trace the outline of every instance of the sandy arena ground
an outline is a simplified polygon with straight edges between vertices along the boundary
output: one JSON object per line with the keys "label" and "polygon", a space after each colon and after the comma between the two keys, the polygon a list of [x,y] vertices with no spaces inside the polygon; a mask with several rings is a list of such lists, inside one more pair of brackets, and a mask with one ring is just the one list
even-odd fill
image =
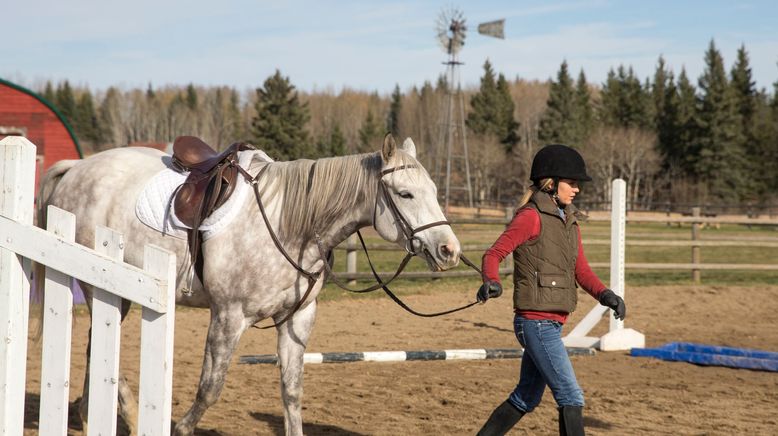
{"label": "sandy arena ground", "polygon": [[[494,407],[504,400],[515,384],[520,360],[322,364],[305,366],[304,429],[307,435],[358,435],[475,434]],[[778,373],[711,367],[631,357],[625,352],[602,352],[595,355],[573,357],[573,364],[586,397],[585,422],[589,435],[778,435]],[[321,303],[308,352],[411,350],[518,347],[512,331],[511,298],[505,296],[467,311],[435,319],[423,319],[407,314],[385,297],[370,299],[348,299]],[[629,289],[627,326],[645,333],[648,346],[657,346],[674,340],[778,351],[778,286],[741,288],[676,286]],[[197,430],[198,435],[226,435],[283,434],[283,417],[276,366],[238,364],[235,358],[219,402],[206,413]],[[177,311],[173,419],[179,419],[191,405],[199,378],[209,312],[182,308]],[[536,411],[525,417],[511,434],[557,435],[557,411],[549,391]],[[123,373],[136,385],[139,354],[139,310],[133,310],[123,326]],[[80,309],[74,328],[71,410],[81,394],[88,316]],[[36,434],[40,368],[39,347],[31,346],[28,361],[26,434]],[[474,293],[470,289],[407,297],[407,302],[419,310],[434,311],[468,302]],[[251,329],[243,337],[236,355],[275,353],[275,331]],[[579,308],[567,330],[594,305],[594,300],[582,294]],[[71,414],[70,434],[81,434],[79,419]],[[604,319],[597,330],[601,333],[608,327]]]}

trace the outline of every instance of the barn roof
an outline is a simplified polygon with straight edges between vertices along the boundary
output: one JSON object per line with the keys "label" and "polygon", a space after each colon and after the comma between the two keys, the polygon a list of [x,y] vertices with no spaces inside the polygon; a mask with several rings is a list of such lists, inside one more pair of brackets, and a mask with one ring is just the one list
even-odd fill
{"label": "barn roof", "polygon": [[80,144],[70,124],[60,112],[56,108],[52,103],[38,94],[28,89],[21,86],[0,78],[0,85],[4,85],[31,96],[38,100],[54,113],[64,126],[74,143],[80,159],[84,157]]}

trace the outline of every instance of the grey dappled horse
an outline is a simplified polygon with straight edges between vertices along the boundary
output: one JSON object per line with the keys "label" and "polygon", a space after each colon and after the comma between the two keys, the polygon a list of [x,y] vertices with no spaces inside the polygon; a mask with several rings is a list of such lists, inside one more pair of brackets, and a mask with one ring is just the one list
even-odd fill
{"label": "grey dappled horse", "polygon": [[[187,290],[191,263],[185,240],[164,235],[142,224],[135,216],[135,202],[147,181],[169,163],[170,156],[150,148],[119,148],[100,153],[80,161],[63,161],[52,166],[41,183],[42,211],[48,203],[73,213],[77,216],[76,242],[93,247],[95,226],[102,225],[123,233],[126,241],[125,261],[136,266],[142,266],[144,244],[151,243],[174,252],[178,260],[176,302],[181,305],[209,308],[211,314],[200,381],[194,403],[175,428],[175,434],[192,434],[203,413],[219,398],[231,358],[242,333],[261,320],[282,321],[292,310],[308,288],[308,280],[287,261],[273,243],[253,195],[248,196],[237,219],[219,233],[203,243],[204,283],[194,280],[191,290]],[[323,159],[268,163],[256,155],[247,171],[253,176],[269,164],[258,184],[270,224],[290,256],[308,271],[320,271],[324,261],[315,240],[317,234],[325,251],[329,251],[357,230],[372,224],[380,237],[403,246],[421,244],[420,250],[431,270],[445,270],[457,265],[461,246],[449,225],[427,228],[414,235],[417,241],[407,241],[407,234],[381,191],[380,183],[412,229],[445,219],[437,201],[436,187],[415,157],[415,145],[409,138],[398,148],[392,136],[386,135],[381,152]],[[303,355],[314,321],[317,306],[316,298],[324,282],[324,276],[318,278],[303,305],[285,322],[276,326],[286,435],[302,435],[301,403],[303,380]],[[131,428],[136,425],[137,407],[124,378],[120,377],[120,411]],[[85,419],[88,389],[85,385],[81,414]],[[89,302],[93,292],[92,286],[81,283]],[[129,304],[123,304],[122,317],[129,311]]]}

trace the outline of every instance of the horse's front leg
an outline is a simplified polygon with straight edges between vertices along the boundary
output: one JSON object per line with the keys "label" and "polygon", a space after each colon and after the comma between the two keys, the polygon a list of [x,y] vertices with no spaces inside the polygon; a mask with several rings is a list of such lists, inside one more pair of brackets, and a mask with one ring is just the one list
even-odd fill
{"label": "horse's front leg", "polygon": [[194,403],[175,428],[175,435],[192,435],[197,424],[207,409],[217,401],[222,390],[231,358],[242,334],[246,328],[245,318],[240,304],[234,303],[223,305],[212,303],[211,310],[211,318],[207,338],[200,381]]}
{"label": "horse's front leg", "polygon": [[301,409],[301,403],[303,391],[303,359],[308,340],[314,323],[316,311],[316,301],[312,300],[306,307],[301,309],[282,325],[277,326],[278,336],[278,353],[280,365],[282,397],[284,404],[285,430],[286,435],[303,436]]}

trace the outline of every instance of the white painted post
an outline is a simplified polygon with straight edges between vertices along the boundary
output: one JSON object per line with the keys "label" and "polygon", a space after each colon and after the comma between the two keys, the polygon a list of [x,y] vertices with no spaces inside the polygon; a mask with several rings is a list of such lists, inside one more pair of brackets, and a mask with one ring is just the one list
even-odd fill
{"label": "white painted post", "polygon": [[[0,248],[0,435],[22,435],[24,428],[24,410],[26,375],[27,344],[30,280],[24,269],[22,258],[13,252],[4,248]],[[24,137],[10,136],[0,140],[0,215],[18,223],[32,225],[33,219],[36,146]],[[7,239],[14,239],[9,234]]]}
{"label": "white painted post", "polygon": [[[346,246],[347,250],[346,260],[347,268],[348,273],[357,273],[357,251],[356,236],[353,234],[348,237]],[[352,286],[356,284],[356,280],[352,279],[347,283]]]}
{"label": "white painted post", "polygon": [[[88,435],[115,435],[117,422],[118,388],[120,345],[121,297],[107,292],[101,289],[95,289],[92,305],[92,322],[89,388]],[[121,234],[109,228],[98,226],[95,233],[95,250],[118,261],[123,261],[124,251],[124,242]]]}
{"label": "white painted post", "polygon": [[[625,262],[626,205],[626,182],[621,179],[617,179],[612,182],[611,248],[611,289],[623,298],[625,278],[624,274]],[[599,349],[604,351],[627,350],[636,347],[641,348],[645,346],[645,339],[644,335],[632,329],[624,329],[624,322],[613,318],[612,311],[608,310],[610,321],[609,332],[600,338]]]}
{"label": "white painted post", "polygon": [[[613,311],[597,303],[563,340],[566,347],[598,347],[602,350],[620,350],[644,346],[645,340],[643,335],[631,329],[623,329],[623,322],[611,317],[609,329],[609,333],[599,338],[587,335],[602,318],[605,313],[612,314]],[[612,183],[611,248],[611,288],[614,292],[623,297],[624,293],[625,244],[626,224],[626,183],[621,179],[615,179]]]}
{"label": "white painted post", "polygon": [[169,435],[172,410],[172,392],[175,297],[176,264],[175,255],[158,247],[146,245],[144,255],[144,270],[154,275],[159,279],[166,281],[167,287],[166,301],[162,302],[167,309],[165,313],[158,313],[146,307],[142,309],[141,351],[139,399],[139,412],[138,433],[142,435]]}
{"label": "white painted post", "polygon": [[[610,288],[619,296],[624,297],[625,270],[625,244],[626,222],[626,184],[624,180],[620,179],[615,179],[612,184],[611,239],[610,262]],[[619,330],[623,328],[623,321],[615,319],[612,315],[614,311],[608,310],[610,322],[609,331]]]}
{"label": "white painted post", "polygon": [[[43,292],[45,296],[44,301],[41,376],[41,385],[39,417],[39,434],[44,435],[67,435],[68,419],[72,318],[73,300],[71,288],[71,276],[46,266]],[[47,212],[47,230],[64,240],[75,241],[76,217],[71,213],[51,206]]]}

